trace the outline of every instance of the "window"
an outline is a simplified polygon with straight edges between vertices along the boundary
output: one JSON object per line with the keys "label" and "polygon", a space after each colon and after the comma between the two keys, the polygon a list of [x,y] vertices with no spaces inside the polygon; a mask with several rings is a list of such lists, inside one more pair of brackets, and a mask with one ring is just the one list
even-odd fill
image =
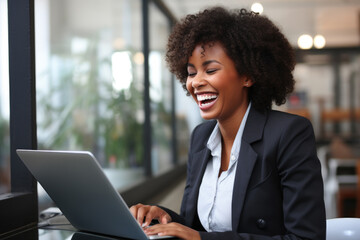
{"label": "window", "polygon": [[[170,22],[155,5],[139,0],[66,0],[62,1],[52,0],[35,0],[36,60],[37,133],[39,149],[84,150],[91,151],[97,158],[113,185],[120,191],[143,181],[148,177],[159,175],[175,167],[173,142],[174,138],[173,129],[174,121],[172,114],[174,110],[173,100],[172,77],[165,64],[164,56],[167,38],[170,31]],[[149,7],[150,17],[148,23],[151,32],[150,41],[144,37],[143,6]],[[144,41],[149,41],[149,72],[145,72],[145,66]],[[40,206],[49,198],[39,185],[39,195],[40,209],[46,205]],[[150,99],[145,98],[149,90]],[[148,79],[151,86],[145,86]],[[150,113],[146,111],[150,105]]]}
{"label": "window", "polygon": [[6,193],[10,192],[10,153],[9,118],[9,89],[8,48],[8,37],[7,4],[7,0],[0,0],[0,90],[0,146],[0,194]]}
{"label": "window", "polygon": [[155,175],[162,173],[170,169],[174,166],[172,151],[173,132],[172,131],[172,95],[173,93],[171,87],[172,76],[166,67],[165,58],[166,45],[168,36],[170,32],[170,23],[157,7],[153,3],[149,5],[149,41],[150,45],[149,64],[149,70],[151,110],[152,140],[152,173]]}
{"label": "window", "polygon": [[36,26],[37,97],[38,149],[87,150],[93,152],[96,157],[118,190],[144,178],[143,159],[143,127],[144,121],[143,98],[143,60],[141,30],[141,1],[121,0],[117,1],[107,0],[103,1],[73,0],[60,1],[54,0],[35,0],[36,16],[35,22]]}
{"label": "window", "polygon": [[[155,25],[161,28],[156,30],[164,43],[170,30],[168,17],[161,16],[166,13],[150,6],[147,0],[93,0],[37,0],[33,1],[25,0],[12,1],[0,0],[1,11],[8,10],[9,39],[8,43],[9,67],[6,66],[7,52],[3,48],[8,37],[3,32],[6,21],[1,21],[0,26],[1,51],[0,56],[1,70],[0,125],[5,131],[0,132],[1,150],[6,148],[10,155],[11,181],[0,193],[0,213],[7,223],[0,226],[0,238],[7,232],[17,228],[36,225],[38,217],[38,202],[40,210],[49,203],[42,188],[37,189],[37,183],[16,155],[16,148],[40,149],[88,150],[94,153],[115,187],[120,191],[143,181],[148,177],[162,175],[169,180],[175,171],[178,177],[185,169],[183,164],[181,168],[176,168],[174,141],[175,118],[177,111],[175,107],[173,77],[167,70],[163,60],[165,44],[159,48],[154,44],[149,51],[149,40],[144,32]],[[149,21],[147,14],[149,10],[158,17]],[[1,154],[0,161],[3,167],[4,158]],[[156,7],[161,8],[158,2],[154,0]],[[158,153],[150,157],[150,151]],[[6,15],[1,12],[1,20]],[[155,181],[160,179],[155,177],[150,179]],[[152,63],[145,64],[150,58]],[[8,83],[8,89],[2,87]]]}

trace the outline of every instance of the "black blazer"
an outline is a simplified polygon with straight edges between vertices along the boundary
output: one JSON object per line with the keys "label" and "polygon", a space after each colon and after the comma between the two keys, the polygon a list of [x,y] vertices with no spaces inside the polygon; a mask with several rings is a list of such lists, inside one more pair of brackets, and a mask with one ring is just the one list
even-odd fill
{"label": "black blazer", "polygon": [[196,127],[192,134],[189,154],[186,185],[183,198],[180,215],[166,209],[174,221],[181,223],[200,231],[201,239],[302,239],[325,240],[326,228],[325,208],[323,198],[323,186],[320,163],[317,157],[313,129],[310,121],[302,117],[272,110],[262,113],[251,107],[241,141],[241,148],[236,171],[232,203],[232,232],[205,232],[200,223],[197,214],[197,204],[199,189],[206,166],[211,156],[210,151],[206,146],[208,139],[216,124],[215,120],[206,122]]}

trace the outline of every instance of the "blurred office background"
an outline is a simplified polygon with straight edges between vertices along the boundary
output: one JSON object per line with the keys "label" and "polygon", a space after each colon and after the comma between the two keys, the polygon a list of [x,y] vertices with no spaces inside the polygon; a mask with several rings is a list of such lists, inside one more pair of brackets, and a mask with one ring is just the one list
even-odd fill
{"label": "blurred office background", "polygon": [[[294,72],[297,87],[284,106],[274,108],[304,116],[312,120],[318,146],[318,155],[322,164],[325,187],[325,200],[328,218],[339,216],[360,216],[360,179],[359,175],[360,149],[360,0],[262,0],[260,5],[253,5],[254,1],[244,0],[211,1],[207,0],[155,0],[151,1],[131,0],[35,0],[36,89],[37,111],[37,133],[38,149],[87,150],[93,152],[116,188],[121,192],[130,191],[148,180],[167,175],[167,179],[173,179],[174,185],[169,184],[170,189],[177,189],[176,193],[167,191],[164,196],[179,194],[168,203],[178,206],[184,180],[188,143],[192,129],[202,121],[196,106],[168,70],[164,60],[167,38],[175,21],[189,13],[194,13],[208,6],[219,4],[233,8],[253,8],[267,16],[278,25],[294,47],[298,63]],[[7,17],[7,0],[0,0],[0,195],[10,191],[9,87]],[[52,202],[39,186],[40,211]]]}

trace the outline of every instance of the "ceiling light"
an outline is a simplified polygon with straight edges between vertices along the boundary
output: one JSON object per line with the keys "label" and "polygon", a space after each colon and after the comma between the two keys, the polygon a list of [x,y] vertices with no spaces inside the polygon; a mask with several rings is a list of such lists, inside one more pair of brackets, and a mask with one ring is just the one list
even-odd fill
{"label": "ceiling light", "polygon": [[314,46],[319,49],[324,47],[326,43],[326,42],[325,38],[321,35],[316,35],[314,38]]}
{"label": "ceiling light", "polygon": [[313,39],[310,35],[305,34],[301,35],[298,39],[298,44],[299,48],[304,49],[310,49],[312,47],[313,43]]}
{"label": "ceiling light", "polygon": [[261,3],[253,3],[251,7],[251,11],[261,14],[262,14],[263,10],[263,7]]}

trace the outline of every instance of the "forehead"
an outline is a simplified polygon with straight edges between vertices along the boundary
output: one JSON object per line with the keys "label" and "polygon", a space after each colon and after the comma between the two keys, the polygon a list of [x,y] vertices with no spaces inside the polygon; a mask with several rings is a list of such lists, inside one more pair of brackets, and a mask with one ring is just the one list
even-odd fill
{"label": "forehead", "polygon": [[226,54],[225,52],[225,48],[223,46],[220,42],[212,42],[214,43],[197,44],[194,49],[190,58],[193,56],[199,57],[200,54],[200,57],[219,56]]}
{"label": "forehead", "polygon": [[234,65],[234,61],[228,56],[226,51],[222,44],[219,42],[213,42],[215,43],[197,44],[195,47],[191,55],[188,59],[188,64],[194,65],[199,64],[204,64],[204,62],[208,62],[209,64],[209,61],[214,62],[214,61],[219,63],[223,65]]}

